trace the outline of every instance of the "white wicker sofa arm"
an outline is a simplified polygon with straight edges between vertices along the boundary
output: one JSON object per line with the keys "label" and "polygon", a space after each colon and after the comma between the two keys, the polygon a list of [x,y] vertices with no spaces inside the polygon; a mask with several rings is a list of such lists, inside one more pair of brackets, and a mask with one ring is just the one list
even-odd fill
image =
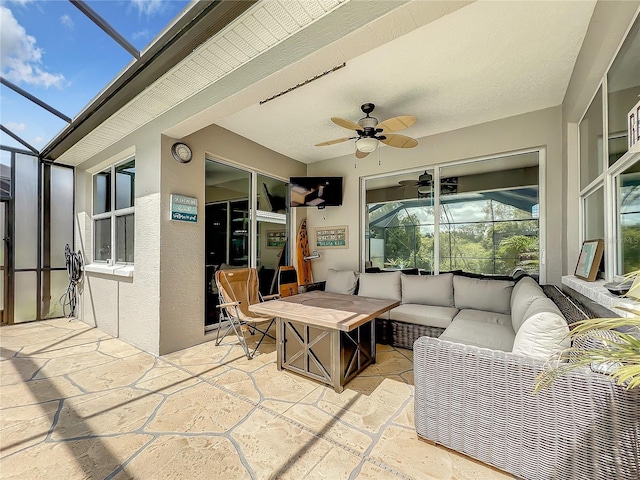
{"label": "white wicker sofa arm", "polygon": [[454,343],[430,337],[420,337],[414,345],[415,423],[418,436],[453,449],[527,480],[568,479],[637,480],[640,476],[639,446],[640,442],[640,391],[627,391],[614,385],[607,376],[585,370],[571,372],[557,379],[549,389],[534,395],[532,391],[536,375],[542,370],[544,363],[510,353]]}

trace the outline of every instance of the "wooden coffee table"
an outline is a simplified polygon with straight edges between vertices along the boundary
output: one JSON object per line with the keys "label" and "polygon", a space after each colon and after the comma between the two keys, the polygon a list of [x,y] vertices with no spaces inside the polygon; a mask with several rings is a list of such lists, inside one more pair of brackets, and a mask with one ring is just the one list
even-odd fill
{"label": "wooden coffee table", "polygon": [[344,385],[370,364],[375,363],[376,354],[375,337],[375,318],[400,304],[396,301],[318,291],[313,291],[249,306],[249,310],[259,314],[277,317],[277,366],[279,370],[286,369],[330,385],[338,392],[342,392]]}

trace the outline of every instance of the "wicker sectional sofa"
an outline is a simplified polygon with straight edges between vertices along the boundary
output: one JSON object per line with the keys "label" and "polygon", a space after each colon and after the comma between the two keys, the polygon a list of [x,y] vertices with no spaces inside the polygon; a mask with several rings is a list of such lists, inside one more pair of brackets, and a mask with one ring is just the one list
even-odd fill
{"label": "wicker sectional sofa", "polygon": [[346,293],[382,298],[401,299],[403,303],[380,322],[377,336],[388,334],[389,343],[406,347],[410,340],[414,351],[415,425],[417,434],[421,439],[446,446],[526,480],[636,480],[640,478],[640,390],[628,391],[613,384],[609,377],[585,368],[562,376],[546,391],[533,395],[535,379],[553,353],[567,346],[568,326],[561,313],[532,278],[525,277],[518,281],[474,279],[451,275],[413,277],[395,273],[358,274],[353,272],[339,273],[328,276],[326,288],[334,291],[348,286]]}
{"label": "wicker sectional sofa", "polygon": [[[375,273],[360,273],[329,270],[325,290],[346,293],[356,293],[362,296],[402,301],[401,305],[391,310],[386,318],[378,319],[377,342],[413,349],[413,343],[421,336],[425,335],[503,351],[520,351],[541,357],[548,357],[548,353],[566,348],[569,342],[564,338],[569,330],[561,312],[531,277],[523,277],[518,280],[476,278],[448,273],[437,275],[406,275],[399,272]],[[531,317],[537,317],[537,322],[527,322],[524,330],[518,336],[521,326]],[[404,334],[387,333],[390,326]],[[533,343],[532,337],[540,337]]]}

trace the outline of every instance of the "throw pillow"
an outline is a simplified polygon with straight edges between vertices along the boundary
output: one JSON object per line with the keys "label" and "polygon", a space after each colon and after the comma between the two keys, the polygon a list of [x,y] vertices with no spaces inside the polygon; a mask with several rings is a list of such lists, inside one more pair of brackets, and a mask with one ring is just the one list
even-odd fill
{"label": "throw pillow", "polygon": [[359,279],[360,284],[358,294],[360,296],[400,301],[402,299],[401,288],[401,271],[381,273],[361,273]]}
{"label": "throw pillow", "polygon": [[506,314],[510,314],[510,303],[511,295],[514,283],[512,281],[498,280],[478,279],[455,275],[453,279],[455,307],[459,309],[471,309],[487,311]]}
{"label": "throw pillow", "polygon": [[347,270],[342,270],[328,269],[325,287],[325,292],[348,294],[353,294],[356,289],[358,278],[358,272]]}
{"label": "throw pillow", "polygon": [[521,326],[516,334],[512,352],[518,354],[546,361],[553,355],[558,353],[570,347],[571,343],[569,336],[569,328],[565,319],[561,316],[554,312],[539,312],[527,318]]}
{"label": "throw pillow", "polygon": [[402,292],[402,304],[416,304],[437,306],[450,307],[454,307],[453,286],[453,274],[448,273],[437,275],[428,275],[418,276],[401,274]]}

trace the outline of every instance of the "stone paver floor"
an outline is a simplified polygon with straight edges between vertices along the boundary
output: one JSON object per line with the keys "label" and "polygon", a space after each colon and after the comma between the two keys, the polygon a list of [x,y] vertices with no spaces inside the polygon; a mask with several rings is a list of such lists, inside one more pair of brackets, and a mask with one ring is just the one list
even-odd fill
{"label": "stone paver floor", "polygon": [[274,343],[262,344],[260,355],[249,361],[230,336],[227,345],[215,346],[213,341],[157,358],[81,322],[59,319],[0,328],[0,478],[34,479],[267,479],[315,479],[380,478],[468,480],[503,480],[511,477],[456,453],[418,440],[413,425],[412,351],[379,345],[377,362],[348,384],[342,394],[311,380],[276,369]]}

